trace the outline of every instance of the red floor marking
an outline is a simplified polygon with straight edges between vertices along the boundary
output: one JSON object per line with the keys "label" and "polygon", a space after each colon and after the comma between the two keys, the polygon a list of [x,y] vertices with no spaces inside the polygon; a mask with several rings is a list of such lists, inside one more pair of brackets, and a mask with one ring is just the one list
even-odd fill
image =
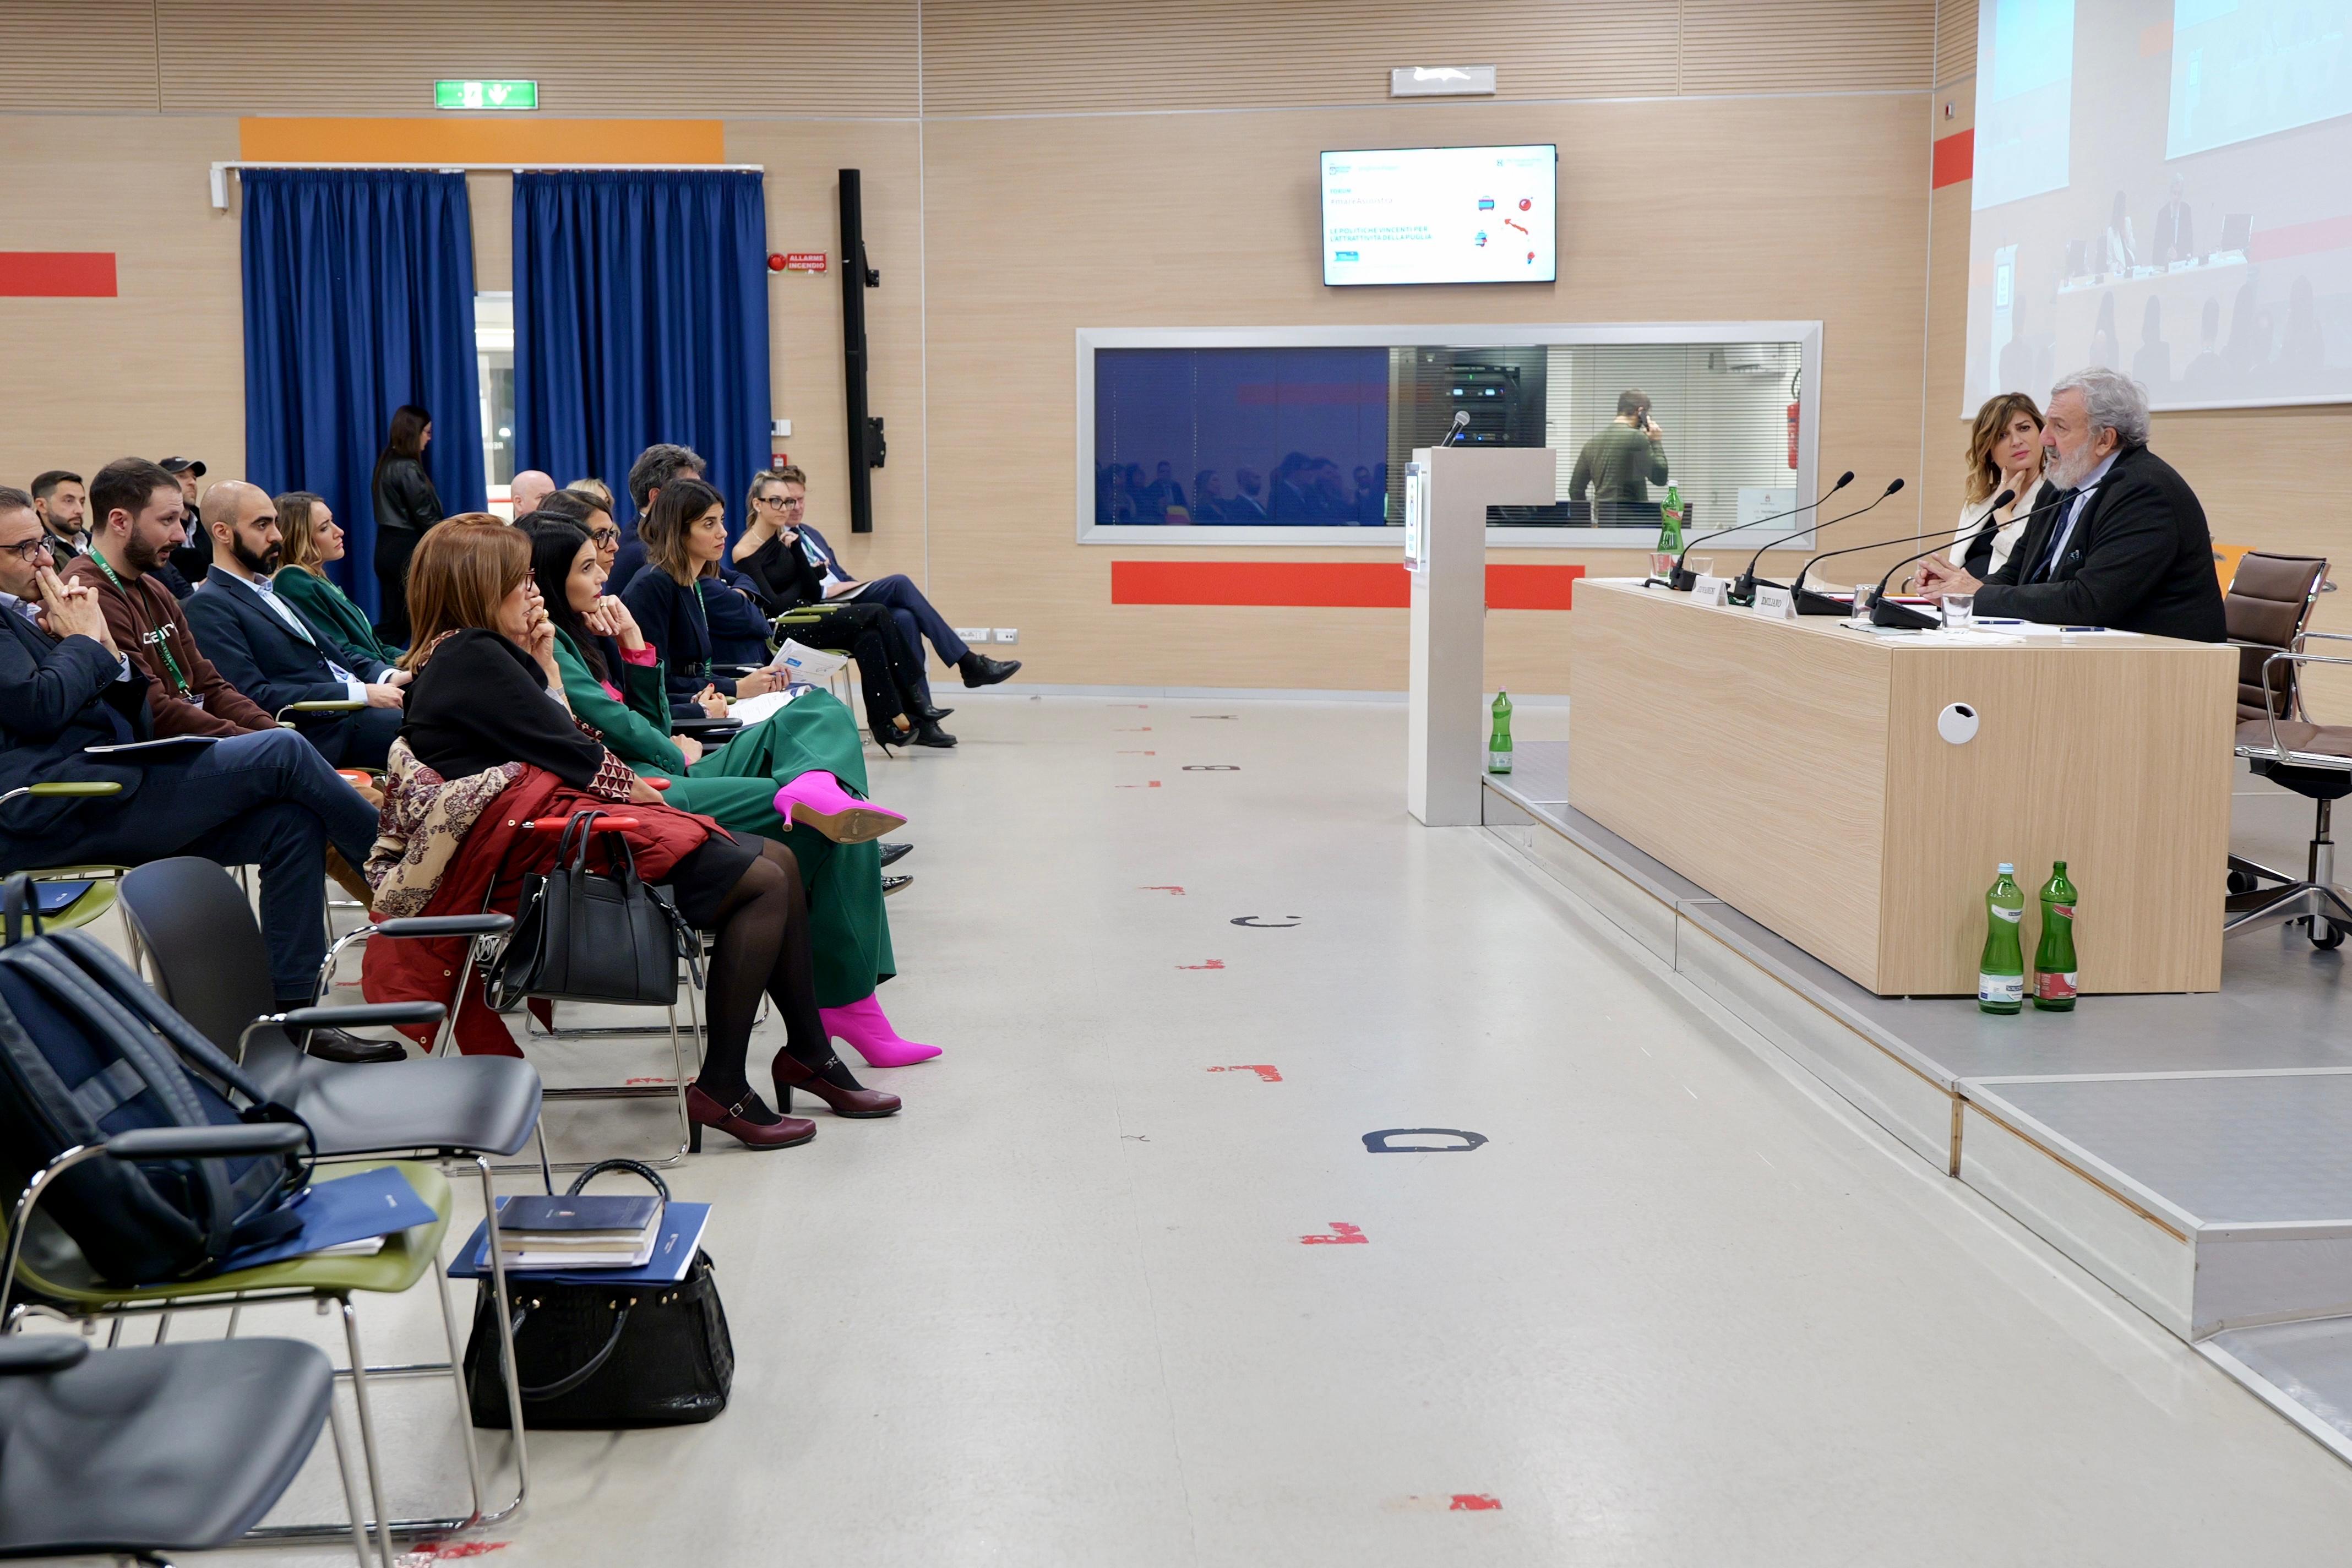
{"label": "red floor marking", "polygon": [[1142,788],[1154,789],[1162,787],[1160,781],[1154,780],[1141,784],[1115,784],[1114,787],[1124,789]]}
{"label": "red floor marking", "polygon": [[1122,750],[1116,754],[1156,756],[1156,751],[1149,750]]}
{"label": "red floor marking", "polygon": [[1213,959],[1200,964],[1176,966],[1181,970],[1195,971],[1222,970],[1226,967],[1222,960]]}
{"label": "red floor marking", "polygon": [[1125,728],[1117,729],[1114,732],[1128,733],[1134,733],[1151,732],[1151,727],[1148,726],[1143,727]]}
{"label": "red floor marking", "polygon": [[1368,1238],[1360,1227],[1344,1222],[1329,1222],[1332,1234],[1316,1234],[1302,1236],[1298,1239],[1301,1244],[1317,1245],[1368,1244]]}
{"label": "red floor marking", "polygon": [[1449,1506],[1449,1511],[1466,1511],[1499,1510],[1502,1506],[1498,1500],[1488,1494],[1453,1494]]}
{"label": "red floor marking", "polygon": [[1281,1072],[1276,1067],[1269,1065],[1236,1065],[1207,1068],[1208,1072],[1254,1072],[1265,1082],[1283,1082]]}
{"label": "red floor marking", "polygon": [[1148,710],[1150,705],[1138,703],[1134,704],[1112,703],[1105,706],[1112,708],[1129,708]]}
{"label": "red floor marking", "polygon": [[395,1559],[398,1568],[421,1568],[432,1563],[482,1556],[506,1548],[510,1542],[486,1541],[453,1541],[423,1543]]}
{"label": "red floor marking", "polygon": [[1180,896],[1184,895],[1185,890],[1181,886],[1172,885],[1152,885],[1141,887],[1139,890],[1150,890],[1164,891]]}
{"label": "red floor marking", "polygon": [[625,1081],[625,1086],[629,1087],[655,1085],[666,1087],[671,1086],[674,1080],[662,1076],[628,1077]]}

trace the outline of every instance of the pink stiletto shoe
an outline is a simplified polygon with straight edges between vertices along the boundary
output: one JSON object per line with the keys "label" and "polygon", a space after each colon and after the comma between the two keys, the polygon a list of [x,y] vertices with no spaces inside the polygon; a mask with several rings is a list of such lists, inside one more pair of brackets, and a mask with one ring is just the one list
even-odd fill
{"label": "pink stiletto shoe", "polygon": [[820,1008],[820,1017],[829,1036],[847,1042],[871,1068],[887,1068],[909,1066],[941,1055],[940,1047],[906,1040],[898,1035],[872,994],[845,1007]]}
{"label": "pink stiletto shoe", "polygon": [[875,839],[908,823],[904,816],[857,799],[846,792],[832,773],[812,770],[794,778],[776,793],[775,811],[789,824],[810,826],[831,841],[843,844],[858,844]]}

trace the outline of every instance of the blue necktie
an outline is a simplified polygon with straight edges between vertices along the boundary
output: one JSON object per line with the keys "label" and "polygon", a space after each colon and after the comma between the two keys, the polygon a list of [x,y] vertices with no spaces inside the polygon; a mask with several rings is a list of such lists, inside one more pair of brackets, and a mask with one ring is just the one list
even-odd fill
{"label": "blue necktie", "polygon": [[2067,528],[2075,501],[2081,493],[2078,489],[2069,489],[2054,500],[2052,508],[2054,518],[2052,532],[2042,558],[2032,574],[2023,581],[2029,584],[2040,581],[2049,576],[2055,569],[2060,542],[2068,537]]}

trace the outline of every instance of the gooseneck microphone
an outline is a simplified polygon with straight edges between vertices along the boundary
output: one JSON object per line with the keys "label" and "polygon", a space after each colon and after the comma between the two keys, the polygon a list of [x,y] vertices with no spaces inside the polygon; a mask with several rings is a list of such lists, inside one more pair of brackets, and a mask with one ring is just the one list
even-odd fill
{"label": "gooseneck microphone", "polygon": [[[1888,604],[1885,599],[1886,587],[1896,570],[1947,547],[1940,543],[1894,563],[1880,580],[1873,605],[1873,625],[1910,629],[1933,629],[1941,625],[1940,617],[1908,605]],[[2074,500],[2074,495],[2061,492],[2030,510],[2022,521],[2029,531],[2033,519],[2061,501]],[[1986,515],[2004,505],[2014,494],[2005,491]]]}
{"label": "gooseneck microphone", "polygon": [[[1852,482],[1855,477],[1853,470],[1846,470],[1832,485],[1812,502],[1692,539],[1677,556],[1675,566],[1665,584],[1675,591],[1689,592],[1695,584],[1696,574],[1685,569],[1684,563],[1690,550],[1699,543],[1746,529],[1757,527],[1816,509],[1826,502],[1827,499]],[[1649,583],[1660,581],[1653,577]]]}
{"label": "gooseneck microphone", "polygon": [[1453,446],[1472,421],[1468,409],[1455,411],[1451,428],[1439,444],[1441,447]]}
{"label": "gooseneck microphone", "polygon": [[[1866,544],[1843,550],[1818,554],[1803,562],[1791,587],[1792,601],[1801,614],[1843,613],[1843,605],[1827,611],[1818,607],[1808,609],[1803,582],[1810,567],[1821,560],[1877,546]],[[1822,524],[1825,528],[1867,512],[1904,488],[1906,481],[1899,477],[1893,480],[1880,495],[1864,507]],[[1757,583],[1752,574],[1753,562],[1748,576],[1751,599]],[[1814,595],[1814,600],[1828,603],[1822,595]]]}

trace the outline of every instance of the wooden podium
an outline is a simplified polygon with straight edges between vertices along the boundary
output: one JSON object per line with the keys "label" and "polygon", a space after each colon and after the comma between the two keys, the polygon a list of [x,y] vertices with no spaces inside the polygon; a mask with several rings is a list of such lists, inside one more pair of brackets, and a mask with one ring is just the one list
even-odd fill
{"label": "wooden podium", "polygon": [[[2029,969],[2040,916],[2030,900],[2063,857],[2083,900],[2075,933],[2084,993],[2219,990],[2238,665],[2233,647],[2144,637],[2034,637],[1979,647],[1882,638],[1846,629],[1835,619],[1775,620],[1623,581],[1585,579],[1576,584],[1573,608],[1569,804],[1855,982],[1882,995],[1974,994],[1986,923],[1982,900],[2000,861],[2011,861],[2030,902],[2025,940]],[[1975,716],[1969,739],[1947,740],[1938,721],[1955,704]]]}

